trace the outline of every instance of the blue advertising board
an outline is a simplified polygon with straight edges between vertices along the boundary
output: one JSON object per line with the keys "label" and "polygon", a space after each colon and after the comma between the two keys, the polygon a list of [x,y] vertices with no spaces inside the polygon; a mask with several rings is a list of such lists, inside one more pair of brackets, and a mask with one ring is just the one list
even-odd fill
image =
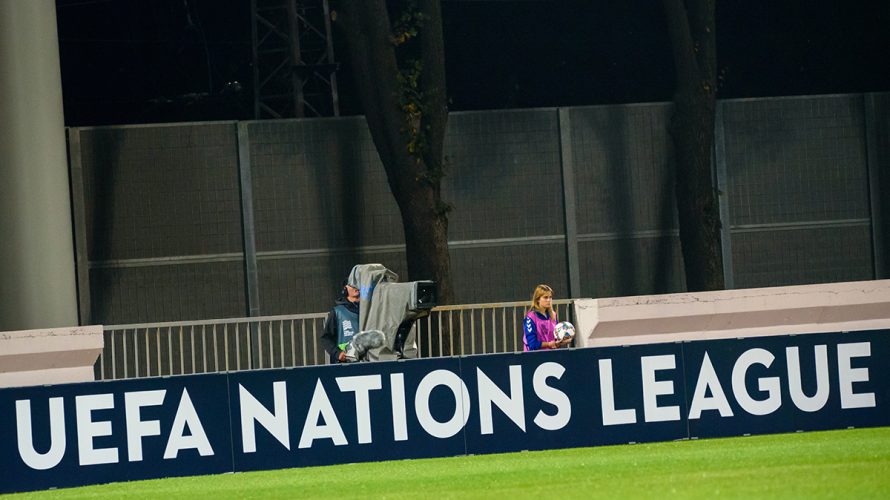
{"label": "blue advertising board", "polygon": [[890,370],[890,330],[766,337],[505,354],[183,376],[20,388],[0,389],[0,493],[143,479],[397,459],[449,456],[770,433],[890,425]]}

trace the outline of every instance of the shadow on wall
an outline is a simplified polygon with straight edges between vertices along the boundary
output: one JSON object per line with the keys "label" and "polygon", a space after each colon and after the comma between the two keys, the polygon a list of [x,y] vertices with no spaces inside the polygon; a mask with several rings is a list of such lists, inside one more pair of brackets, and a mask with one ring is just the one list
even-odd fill
{"label": "shadow on wall", "polygon": [[[672,103],[666,109],[663,122],[664,126],[664,145],[661,149],[665,154],[663,175],[660,182],[661,188],[658,192],[660,198],[658,203],[659,209],[657,216],[658,226],[663,232],[671,232],[677,228],[675,177],[676,166],[673,142],[669,132],[669,123],[673,109]],[[681,290],[685,290],[685,267],[681,257],[678,267],[674,265],[674,238],[672,234],[659,237],[656,247],[654,288],[651,293],[658,294],[669,293],[678,291],[673,285],[678,284]],[[678,271],[680,275],[674,279],[674,271]]]}
{"label": "shadow on wall", "polygon": [[[684,265],[681,258],[679,266],[675,268],[674,261],[674,236],[666,235],[657,238],[655,260],[654,287],[651,293],[656,294],[670,293],[677,291],[673,286],[675,280],[680,286],[685,291]],[[674,182],[675,178],[675,164],[673,150],[670,139],[666,144],[667,155],[664,174],[661,183],[658,218],[658,227],[665,232],[675,229],[676,225],[676,210]],[[673,280],[674,270],[679,270],[680,276]]]}
{"label": "shadow on wall", "polygon": [[[613,250],[609,252],[613,257],[613,281],[607,292],[611,296],[625,296],[674,292],[676,282],[683,283],[682,277],[675,277],[675,238],[669,234],[676,228],[673,148],[667,130],[644,130],[634,119],[648,121],[649,126],[666,125],[671,108],[665,110],[665,120],[659,120],[653,110],[640,116],[638,111],[620,107],[609,107],[604,109],[596,129],[618,131],[609,135],[613,140],[604,141],[605,162],[602,168],[608,196],[601,200],[607,220],[600,226],[604,231],[616,234]],[[632,130],[644,131],[654,143],[664,138],[664,144],[652,144],[650,156],[643,154],[631,139]],[[651,179],[653,190],[647,194],[654,198],[652,219],[639,220],[641,214],[649,215],[644,208],[648,200],[641,188],[646,188],[646,178]],[[635,233],[651,230],[658,232],[656,236],[640,238]],[[665,156],[659,157],[658,151]]]}

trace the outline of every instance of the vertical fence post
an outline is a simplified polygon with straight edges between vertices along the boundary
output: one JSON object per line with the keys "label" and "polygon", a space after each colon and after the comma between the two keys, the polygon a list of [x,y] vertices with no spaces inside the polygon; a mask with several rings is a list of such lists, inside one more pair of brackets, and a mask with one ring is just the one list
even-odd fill
{"label": "vertical fence post", "polygon": [[714,137],[714,162],[716,173],[716,185],[718,198],[719,214],[721,225],[721,246],[724,281],[724,288],[729,289],[734,289],[734,279],[732,258],[731,225],[728,191],[729,187],[727,183],[727,170],[725,146],[724,107],[722,101],[717,101],[716,105]]}
{"label": "vertical fence post", "polygon": [[560,160],[563,197],[563,211],[565,223],[565,243],[569,289],[570,297],[576,298],[581,296],[580,276],[580,268],[578,258],[577,216],[575,191],[574,168],[572,145],[572,131],[570,115],[570,109],[558,108],[558,129],[560,148]]}
{"label": "vertical fence post", "polygon": [[[237,122],[239,182],[241,209],[245,281],[246,303],[248,316],[255,317],[260,315],[260,309],[258,287],[258,274],[255,238],[254,212],[252,197],[252,183],[249,136],[247,124],[243,122]],[[260,341],[256,322],[249,322],[249,328],[250,332],[248,349],[251,369],[261,366],[257,347]]]}
{"label": "vertical fence post", "polygon": [[865,93],[864,100],[865,136],[867,177],[870,202],[869,209],[870,213],[873,251],[874,279],[884,279],[889,277],[884,263],[884,241],[882,211],[880,168],[880,162],[878,148],[878,131],[876,127],[876,110],[875,93]]}

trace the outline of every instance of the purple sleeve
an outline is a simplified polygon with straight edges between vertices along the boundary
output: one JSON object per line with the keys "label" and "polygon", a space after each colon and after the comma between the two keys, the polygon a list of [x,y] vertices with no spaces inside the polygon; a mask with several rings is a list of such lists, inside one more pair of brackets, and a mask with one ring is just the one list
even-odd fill
{"label": "purple sleeve", "polygon": [[524,332],[526,340],[529,350],[539,350],[541,347],[541,343],[538,338],[536,326],[530,318],[526,317],[524,323]]}

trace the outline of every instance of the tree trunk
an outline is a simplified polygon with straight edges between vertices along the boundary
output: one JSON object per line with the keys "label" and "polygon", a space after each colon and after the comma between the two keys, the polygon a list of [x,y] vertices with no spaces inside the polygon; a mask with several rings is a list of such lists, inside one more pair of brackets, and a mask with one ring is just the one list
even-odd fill
{"label": "tree trunk", "polygon": [[410,281],[430,279],[436,281],[440,305],[453,302],[447,234],[448,226],[448,205],[441,200],[442,155],[445,129],[447,122],[447,106],[440,4],[438,0],[417,0],[418,11],[422,16],[412,43],[418,42],[420,70],[414,95],[418,101],[407,102],[405,83],[401,77],[396,48],[400,43],[394,35],[385,0],[344,0],[338,3],[337,20],[346,39],[357,88],[371,134],[386,172],[390,187],[401,213],[405,237],[408,272]]}
{"label": "tree trunk", "polygon": [[715,189],[712,183],[712,159],[716,98],[716,48],[714,32],[714,0],[663,0],[673,49],[677,82],[670,130],[674,146],[675,160],[675,187],[681,242],[688,291],[720,290],[724,288],[719,212]]}

